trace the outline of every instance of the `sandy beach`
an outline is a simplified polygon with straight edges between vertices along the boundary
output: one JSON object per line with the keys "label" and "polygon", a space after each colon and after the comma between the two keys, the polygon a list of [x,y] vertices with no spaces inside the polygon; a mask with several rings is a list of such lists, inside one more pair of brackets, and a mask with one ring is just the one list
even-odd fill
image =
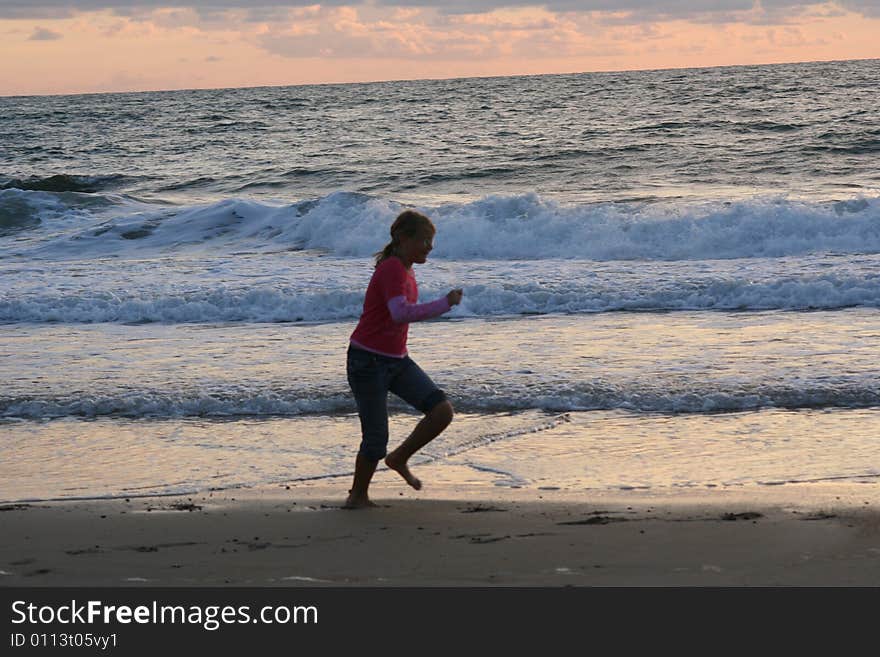
{"label": "sandy beach", "polygon": [[[689,492],[593,491],[430,485],[414,493],[385,470],[376,475],[373,494],[378,508],[354,511],[340,508],[345,488],[340,480],[213,492],[192,496],[8,504],[0,507],[0,586],[16,586],[425,586],[880,586],[880,488],[875,484],[798,484]],[[430,483],[431,466],[419,472]]]}

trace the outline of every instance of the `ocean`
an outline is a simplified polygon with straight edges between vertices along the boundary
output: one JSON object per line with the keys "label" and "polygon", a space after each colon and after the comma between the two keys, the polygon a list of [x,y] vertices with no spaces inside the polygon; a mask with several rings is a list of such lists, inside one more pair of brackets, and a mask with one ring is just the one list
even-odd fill
{"label": "ocean", "polygon": [[[604,489],[695,490],[819,481],[877,482],[880,477],[880,383],[877,376],[880,294],[880,59],[766,66],[45,97],[0,97],[0,501],[15,501],[173,494],[324,479],[346,495],[360,429],[345,374],[345,353],[372,269],[372,255],[388,241],[388,228],[399,210],[410,206],[430,215],[438,229],[431,258],[416,270],[423,301],[462,286],[464,302],[443,318],[410,326],[410,354],[448,393],[458,413],[450,428],[415,458],[445,483],[576,491]],[[418,416],[392,397],[392,444],[404,438]]]}

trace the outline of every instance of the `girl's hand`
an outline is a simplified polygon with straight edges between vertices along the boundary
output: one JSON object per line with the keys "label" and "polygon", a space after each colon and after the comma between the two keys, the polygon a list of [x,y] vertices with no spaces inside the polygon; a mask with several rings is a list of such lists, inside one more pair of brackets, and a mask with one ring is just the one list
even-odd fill
{"label": "girl's hand", "polygon": [[461,288],[450,290],[446,297],[448,302],[450,306],[452,306],[460,304],[463,295],[463,291]]}

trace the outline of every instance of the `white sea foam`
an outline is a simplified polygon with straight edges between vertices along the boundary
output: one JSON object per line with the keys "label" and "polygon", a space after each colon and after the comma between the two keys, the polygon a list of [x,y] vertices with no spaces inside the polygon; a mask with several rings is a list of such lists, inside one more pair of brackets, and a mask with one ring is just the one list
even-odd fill
{"label": "white sea foam", "polygon": [[[701,279],[653,280],[647,276],[637,280],[565,280],[545,281],[523,280],[470,282],[463,302],[448,317],[477,317],[561,313],[593,313],[615,311],[829,309],[858,306],[880,308],[880,273],[855,275],[822,274],[753,280],[747,278],[705,277]],[[314,288],[289,283],[273,285],[183,285],[137,290],[76,288],[68,284],[54,290],[0,293],[0,322],[126,323],[305,322],[357,320],[362,310],[364,279],[359,284],[341,280],[334,285]],[[437,282],[423,288],[422,299],[433,299],[446,292]]]}
{"label": "white sea foam", "polygon": [[329,398],[309,398],[289,397],[257,391],[251,394],[209,393],[198,394],[170,393],[166,391],[145,389],[126,393],[114,394],[88,394],[77,397],[0,399],[0,417],[33,419],[67,417],[142,417],[165,418],[194,417],[279,416],[295,416],[320,413],[325,414],[352,412],[352,402],[349,395],[340,394]]}
{"label": "white sea foam", "polygon": [[346,291],[305,294],[294,288],[256,288],[246,289],[207,289],[184,292],[95,292],[81,291],[76,294],[56,295],[36,295],[22,298],[0,299],[0,322],[36,322],[92,323],[111,322],[137,323],[158,322],[170,323],[239,321],[246,322],[328,321],[359,317],[363,300],[362,292]]}
{"label": "white sea foam", "polygon": [[[668,381],[659,386],[649,381],[639,381],[629,385],[610,384],[519,380],[512,376],[507,383],[489,390],[481,383],[451,383],[445,387],[454,398],[458,409],[464,412],[489,413],[540,409],[556,413],[618,409],[640,412],[683,413],[735,412],[765,408],[813,408],[836,407],[864,408],[880,406],[880,388],[872,381],[859,380],[770,384],[731,384],[719,381],[677,387]],[[353,414],[356,410],[350,391],[341,387],[333,393],[306,388],[279,392],[262,390],[241,384],[237,388],[201,393],[148,389],[49,397],[32,396],[0,397],[0,418],[33,420],[66,417],[96,418],[101,417],[153,418],[213,417],[288,417],[319,414],[327,416]],[[392,397],[389,406],[394,411],[408,410],[407,405]]]}
{"label": "white sea foam", "polygon": [[[815,253],[880,253],[880,198],[857,198],[830,204],[769,198],[723,203],[606,203],[566,205],[532,194],[509,196],[488,196],[474,202],[419,208],[431,215],[439,229],[433,256],[453,260],[475,259],[691,260],[794,256]],[[3,246],[0,254],[64,259],[74,257],[139,257],[155,252],[315,249],[346,257],[368,257],[384,245],[391,222],[402,206],[390,200],[343,192],[289,205],[273,205],[232,198],[211,205],[176,208],[147,206],[117,199],[112,211],[66,204],[57,193],[2,190],[0,204],[30,205],[33,215],[54,224],[29,229],[25,238]]]}

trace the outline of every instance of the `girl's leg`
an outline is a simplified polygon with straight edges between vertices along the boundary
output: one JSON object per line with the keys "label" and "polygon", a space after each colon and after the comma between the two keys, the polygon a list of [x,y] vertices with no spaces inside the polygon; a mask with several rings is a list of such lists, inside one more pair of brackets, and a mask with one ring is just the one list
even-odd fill
{"label": "girl's leg", "polygon": [[387,394],[385,369],[378,357],[362,350],[349,349],[347,368],[348,380],[356,400],[362,435],[362,439],[355,463],[354,479],[347,499],[344,508],[359,508],[375,506],[369,499],[368,488],[379,461],[385,456],[388,437]]}
{"label": "girl's leg", "polygon": [[368,498],[368,488],[373,475],[379,462],[371,460],[359,453],[356,458],[354,477],[353,484],[346,501],[343,506],[346,508],[360,508],[372,506],[377,506]]}
{"label": "girl's leg", "polygon": [[407,439],[396,449],[387,455],[385,462],[388,467],[398,472],[410,486],[418,490],[422,487],[421,481],[408,470],[407,462],[412,455],[440,434],[450,423],[453,417],[453,407],[444,394],[421,368],[411,358],[407,357],[401,363],[401,368],[389,382],[389,390],[417,409],[422,410],[425,414]]}
{"label": "girl's leg", "polygon": [[418,491],[422,486],[421,481],[410,472],[407,463],[410,457],[436,437],[451,424],[454,413],[450,402],[446,400],[435,405],[416,426],[408,438],[397,448],[387,455],[385,463],[389,468],[398,472],[410,486]]}

